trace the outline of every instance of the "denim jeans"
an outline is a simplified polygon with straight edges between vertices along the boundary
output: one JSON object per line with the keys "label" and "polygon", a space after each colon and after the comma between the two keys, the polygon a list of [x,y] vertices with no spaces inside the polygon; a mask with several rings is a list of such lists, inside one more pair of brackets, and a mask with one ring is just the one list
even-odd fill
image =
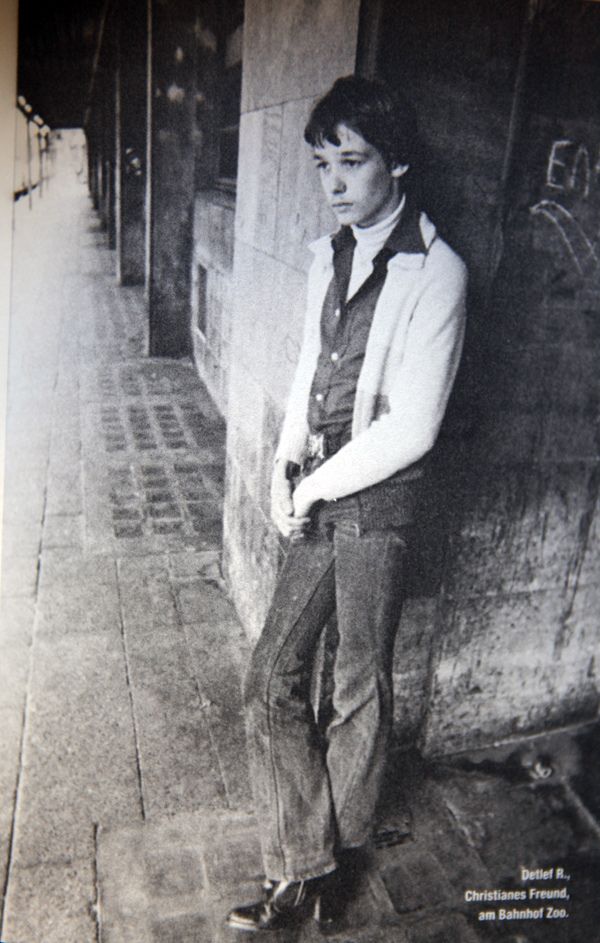
{"label": "denim jeans", "polygon": [[[335,503],[326,506],[311,534],[291,541],[261,637],[255,647],[245,684],[245,702],[250,768],[266,876],[272,879],[300,880],[333,871],[337,852],[369,841],[392,722],[392,667],[394,639],[401,611],[403,561],[408,541],[400,530],[361,531],[358,515],[346,501],[342,512],[335,514]],[[335,610],[337,618],[338,640],[332,672],[332,712],[324,734],[319,730],[311,700],[311,680],[320,636]]]}

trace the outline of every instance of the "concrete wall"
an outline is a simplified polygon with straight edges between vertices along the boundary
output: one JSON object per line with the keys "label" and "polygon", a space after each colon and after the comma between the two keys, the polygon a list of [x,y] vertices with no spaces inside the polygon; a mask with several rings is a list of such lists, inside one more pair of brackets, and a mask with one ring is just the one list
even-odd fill
{"label": "concrete wall", "polygon": [[[442,212],[452,242],[467,259],[472,278],[466,364],[451,419],[462,433],[445,443],[447,498],[451,534],[437,613],[430,693],[424,716],[423,744],[429,752],[452,751],[595,717],[598,709],[598,604],[600,600],[598,413],[600,394],[597,366],[600,353],[598,259],[593,243],[600,198],[594,166],[600,135],[594,96],[599,68],[588,36],[598,35],[599,11],[558,3],[528,26],[526,5],[508,7],[466,2],[460,7],[465,23],[455,21],[436,38],[423,30],[417,58],[427,77],[417,91],[439,182],[427,196]],[[419,19],[440,4],[418,3],[410,28],[419,28]],[[405,68],[411,68],[411,51],[400,49]]]}
{"label": "concrete wall", "polygon": [[235,603],[252,636],[258,635],[272,589],[278,554],[278,540],[268,518],[268,493],[273,453],[299,348],[303,314],[305,275],[309,259],[305,243],[335,226],[323,203],[301,134],[315,97],[324,92],[339,75],[354,71],[359,0],[248,0],[245,7],[243,79],[240,160],[237,193],[234,263],[234,301],[228,413],[228,468],[225,525],[226,569]]}
{"label": "concrete wall", "polygon": [[[513,213],[505,232],[505,248],[488,317],[486,344],[479,348],[487,392],[480,391],[480,411],[463,470],[463,516],[453,540],[440,613],[441,640],[436,655],[425,739],[429,749],[445,751],[594,717],[598,709],[598,675],[600,592],[600,475],[598,426],[600,342],[598,260],[592,256],[586,239],[595,231],[600,199],[598,187],[573,178],[572,165],[580,148],[595,152],[600,136],[598,121],[531,115],[512,201]],[[559,154],[569,171],[554,163],[555,140],[573,142]]]}

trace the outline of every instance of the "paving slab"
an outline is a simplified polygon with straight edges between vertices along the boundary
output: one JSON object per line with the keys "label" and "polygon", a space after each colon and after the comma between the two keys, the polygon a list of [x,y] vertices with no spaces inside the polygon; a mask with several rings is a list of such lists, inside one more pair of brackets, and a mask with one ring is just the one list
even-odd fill
{"label": "paving slab", "polygon": [[127,585],[129,591],[130,584],[135,588],[136,584],[150,585],[153,579],[161,580],[170,572],[171,554],[158,552],[139,555],[116,555],[119,586]]}
{"label": "paving slab", "polygon": [[407,943],[477,943],[482,939],[468,924],[463,916],[449,913],[440,916],[430,917],[417,921],[412,925],[406,927],[406,937]]}
{"label": "paving slab", "polygon": [[253,810],[253,801],[246,747],[245,727],[243,713],[211,703],[204,712],[218,759],[220,773],[223,783],[227,807],[233,810]]}
{"label": "paving slab", "polygon": [[174,594],[169,577],[167,557],[163,554],[134,558],[118,558],[118,569],[119,595],[123,619],[126,624],[145,625],[148,633],[154,628],[159,630],[168,626],[180,625]]}
{"label": "paving slab", "polygon": [[[228,807],[235,809],[251,809],[252,800],[248,769],[242,698],[242,682],[250,654],[250,646],[230,603],[220,590],[213,586],[204,584],[204,594],[197,582],[191,586],[192,594],[185,596],[185,587],[175,584],[180,610],[184,598],[186,619],[184,626],[191,662],[199,689],[206,704],[205,716],[216,748]],[[198,617],[191,621],[192,599],[197,601]],[[209,613],[206,606],[209,600],[213,602]]]}
{"label": "paving slab", "polygon": [[[328,940],[335,941],[335,943],[408,943],[409,939],[405,931],[402,927],[394,925],[390,926],[379,926],[367,927],[355,929],[351,929],[339,934],[329,935],[325,937],[321,935],[317,936],[319,941]],[[303,934],[301,943],[305,943],[305,938]],[[450,943],[450,941],[444,941],[444,943]],[[310,942],[306,938],[306,943]]]}
{"label": "paving slab", "polygon": [[178,609],[182,623],[196,626],[217,625],[222,622],[231,623],[233,619],[239,626],[239,621],[236,617],[234,607],[217,582],[216,578],[212,581],[201,577],[197,579],[183,580],[172,580],[176,596]]}
{"label": "paving slab", "polygon": [[61,466],[57,468],[50,468],[48,475],[48,485],[46,509],[48,514],[81,514],[83,510],[83,494],[80,469]]}
{"label": "paving slab", "polygon": [[224,808],[226,804],[225,787],[220,771],[217,752],[205,713],[206,706],[199,691],[191,665],[187,646],[181,626],[173,625],[159,633],[157,629],[149,631],[146,623],[124,622],[131,691],[136,728],[145,814],[149,817],[203,807],[207,809]]}
{"label": "paving slab", "polygon": [[[53,403],[52,431],[47,483],[49,487],[55,484],[54,474],[62,469],[69,467],[80,472],[81,445],[79,395],[76,371],[77,367],[76,363],[63,365],[64,343],[59,368],[58,381]],[[67,369],[73,376],[66,376]]]}
{"label": "paving slab", "polygon": [[238,713],[242,711],[242,687],[243,679],[252,651],[230,604],[225,599],[222,606],[216,607],[214,620],[189,622],[184,623],[184,629],[192,661],[203,696],[211,705],[215,705]]}
{"label": "paving slab", "polygon": [[37,585],[39,560],[37,552],[20,555],[3,555],[0,583],[1,592],[3,597],[34,598]]}
{"label": "paving slab", "polygon": [[116,564],[114,559],[111,555],[87,553],[83,555],[72,548],[46,548],[40,564],[40,591],[43,592],[47,586],[56,585],[58,581],[63,581],[66,587],[79,583],[99,583],[108,586],[116,586],[117,578]]}
{"label": "paving slab", "polygon": [[34,617],[33,600],[10,597],[0,597],[0,650],[2,654],[0,661],[0,708],[12,708],[22,711],[24,705],[29,671],[29,663]]}
{"label": "paving slab", "polygon": [[13,821],[20,765],[20,756],[23,725],[23,711],[13,708],[1,707],[0,712],[0,871],[0,909],[2,905],[2,898],[6,884],[9,863]]}
{"label": "paving slab", "polygon": [[39,521],[17,521],[13,523],[5,518],[3,522],[2,543],[2,549],[3,559],[15,557],[36,557],[40,550],[41,538],[41,526]]}
{"label": "paving slab", "polygon": [[586,830],[579,821],[560,784],[550,784],[540,787],[530,784],[508,786],[504,780],[457,776],[447,779],[440,787],[440,791],[472,847],[476,849],[496,881],[515,881],[520,866],[528,861],[538,861],[538,867],[549,866],[577,851],[587,839]]}
{"label": "paving slab", "polygon": [[92,943],[97,943],[97,922],[95,913],[96,895],[96,881],[93,857],[88,857],[40,864],[31,868],[16,867],[12,868],[4,915],[3,938],[7,943]]}
{"label": "paving slab", "polygon": [[413,842],[409,842],[399,847],[380,852],[379,857],[382,867],[382,877],[395,910],[399,914],[435,907],[451,907],[453,902],[447,876],[436,857],[426,849]]}
{"label": "paving slab", "polygon": [[[39,508],[39,502],[43,497],[51,437],[51,424],[52,416],[50,407],[51,397],[48,390],[39,399],[33,398],[24,403],[22,408],[15,410],[11,416],[10,405],[7,426],[7,440],[11,441],[10,461],[6,462],[7,483],[13,500],[17,500],[28,493],[35,501],[35,506]],[[17,469],[28,472],[29,478],[27,482],[23,481],[18,486],[15,480]],[[9,379],[9,403],[15,387]]]}
{"label": "paving slab", "polygon": [[[169,939],[197,943],[215,943],[216,922],[211,901],[211,883],[216,876],[213,860],[220,857],[215,846],[222,843],[226,834],[233,843],[234,853],[231,861],[236,861],[241,853],[256,885],[260,879],[260,860],[257,855],[256,826],[248,816],[227,816],[225,830],[221,816],[202,813],[182,814],[137,826],[100,831],[98,846],[98,873],[100,893],[100,918],[103,943],[152,943]],[[206,863],[207,850],[209,854],[208,867]]]}
{"label": "paving slab", "polygon": [[15,831],[14,864],[29,866],[70,856],[93,859],[93,831],[95,822],[140,817],[140,799],[133,725],[121,638],[108,636],[96,637],[86,635],[35,641]]}
{"label": "paving slab", "polygon": [[414,818],[414,837],[433,853],[446,874],[448,882],[455,895],[461,895],[464,887],[476,881],[485,882],[489,876],[489,871],[478,850],[469,840],[444,801],[444,796],[438,791],[436,782],[428,776],[422,791],[417,792],[411,804]]}
{"label": "paving slab", "polygon": [[[379,806],[376,842],[380,849],[378,853],[379,868],[390,887],[391,896],[406,913],[419,905],[419,898],[427,899],[428,907],[435,908],[450,902],[454,908],[460,907],[465,887],[479,881],[485,883],[490,876],[478,853],[469,842],[437,791],[437,786],[430,768],[414,749],[407,751],[399,750],[391,755],[382,792],[383,799]],[[419,857],[415,867],[422,872],[421,879],[416,880],[408,860],[417,853]]]}
{"label": "paving slab", "polygon": [[220,573],[221,550],[187,551],[170,551],[168,558],[170,573],[174,580],[201,577],[208,571],[213,571],[215,567],[219,567]]}
{"label": "paving slab", "polygon": [[73,634],[91,634],[97,637],[106,634],[116,637],[121,635],[121,620],[119,595],[114,583],[92,578],[87,581],[61,578],[44,583],[39,595],[36,625],[36,636],[40,639],[62,638]]}
{"label": "paving slab", "polygon": [[84,522],[80,514],[67,514],[48,513],[45,515],[42,542],[42,548],[66,547],[81,551],[83,547],[83,526]]}

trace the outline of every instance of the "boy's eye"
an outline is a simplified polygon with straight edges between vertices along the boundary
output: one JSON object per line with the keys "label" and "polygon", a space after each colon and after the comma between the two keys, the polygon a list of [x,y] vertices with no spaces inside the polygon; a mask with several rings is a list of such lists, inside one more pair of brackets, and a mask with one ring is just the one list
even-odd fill
{"label": "boy's eye", "polygon": [[345,165],[343,166],[353,167],[357,166],[361,163],[358,159],[350,158],[345,158],[342,163]]}

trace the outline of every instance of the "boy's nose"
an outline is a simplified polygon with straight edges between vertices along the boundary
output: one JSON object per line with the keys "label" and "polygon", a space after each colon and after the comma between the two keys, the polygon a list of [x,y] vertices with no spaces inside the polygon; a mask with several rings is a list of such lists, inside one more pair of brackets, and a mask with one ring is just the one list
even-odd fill
{"label": "boy's nose", "polygon": [[333,194],[340,194],[346,191],[346,185],[344,181],[341,177],[337,176],[332,180],[332,190]]}

